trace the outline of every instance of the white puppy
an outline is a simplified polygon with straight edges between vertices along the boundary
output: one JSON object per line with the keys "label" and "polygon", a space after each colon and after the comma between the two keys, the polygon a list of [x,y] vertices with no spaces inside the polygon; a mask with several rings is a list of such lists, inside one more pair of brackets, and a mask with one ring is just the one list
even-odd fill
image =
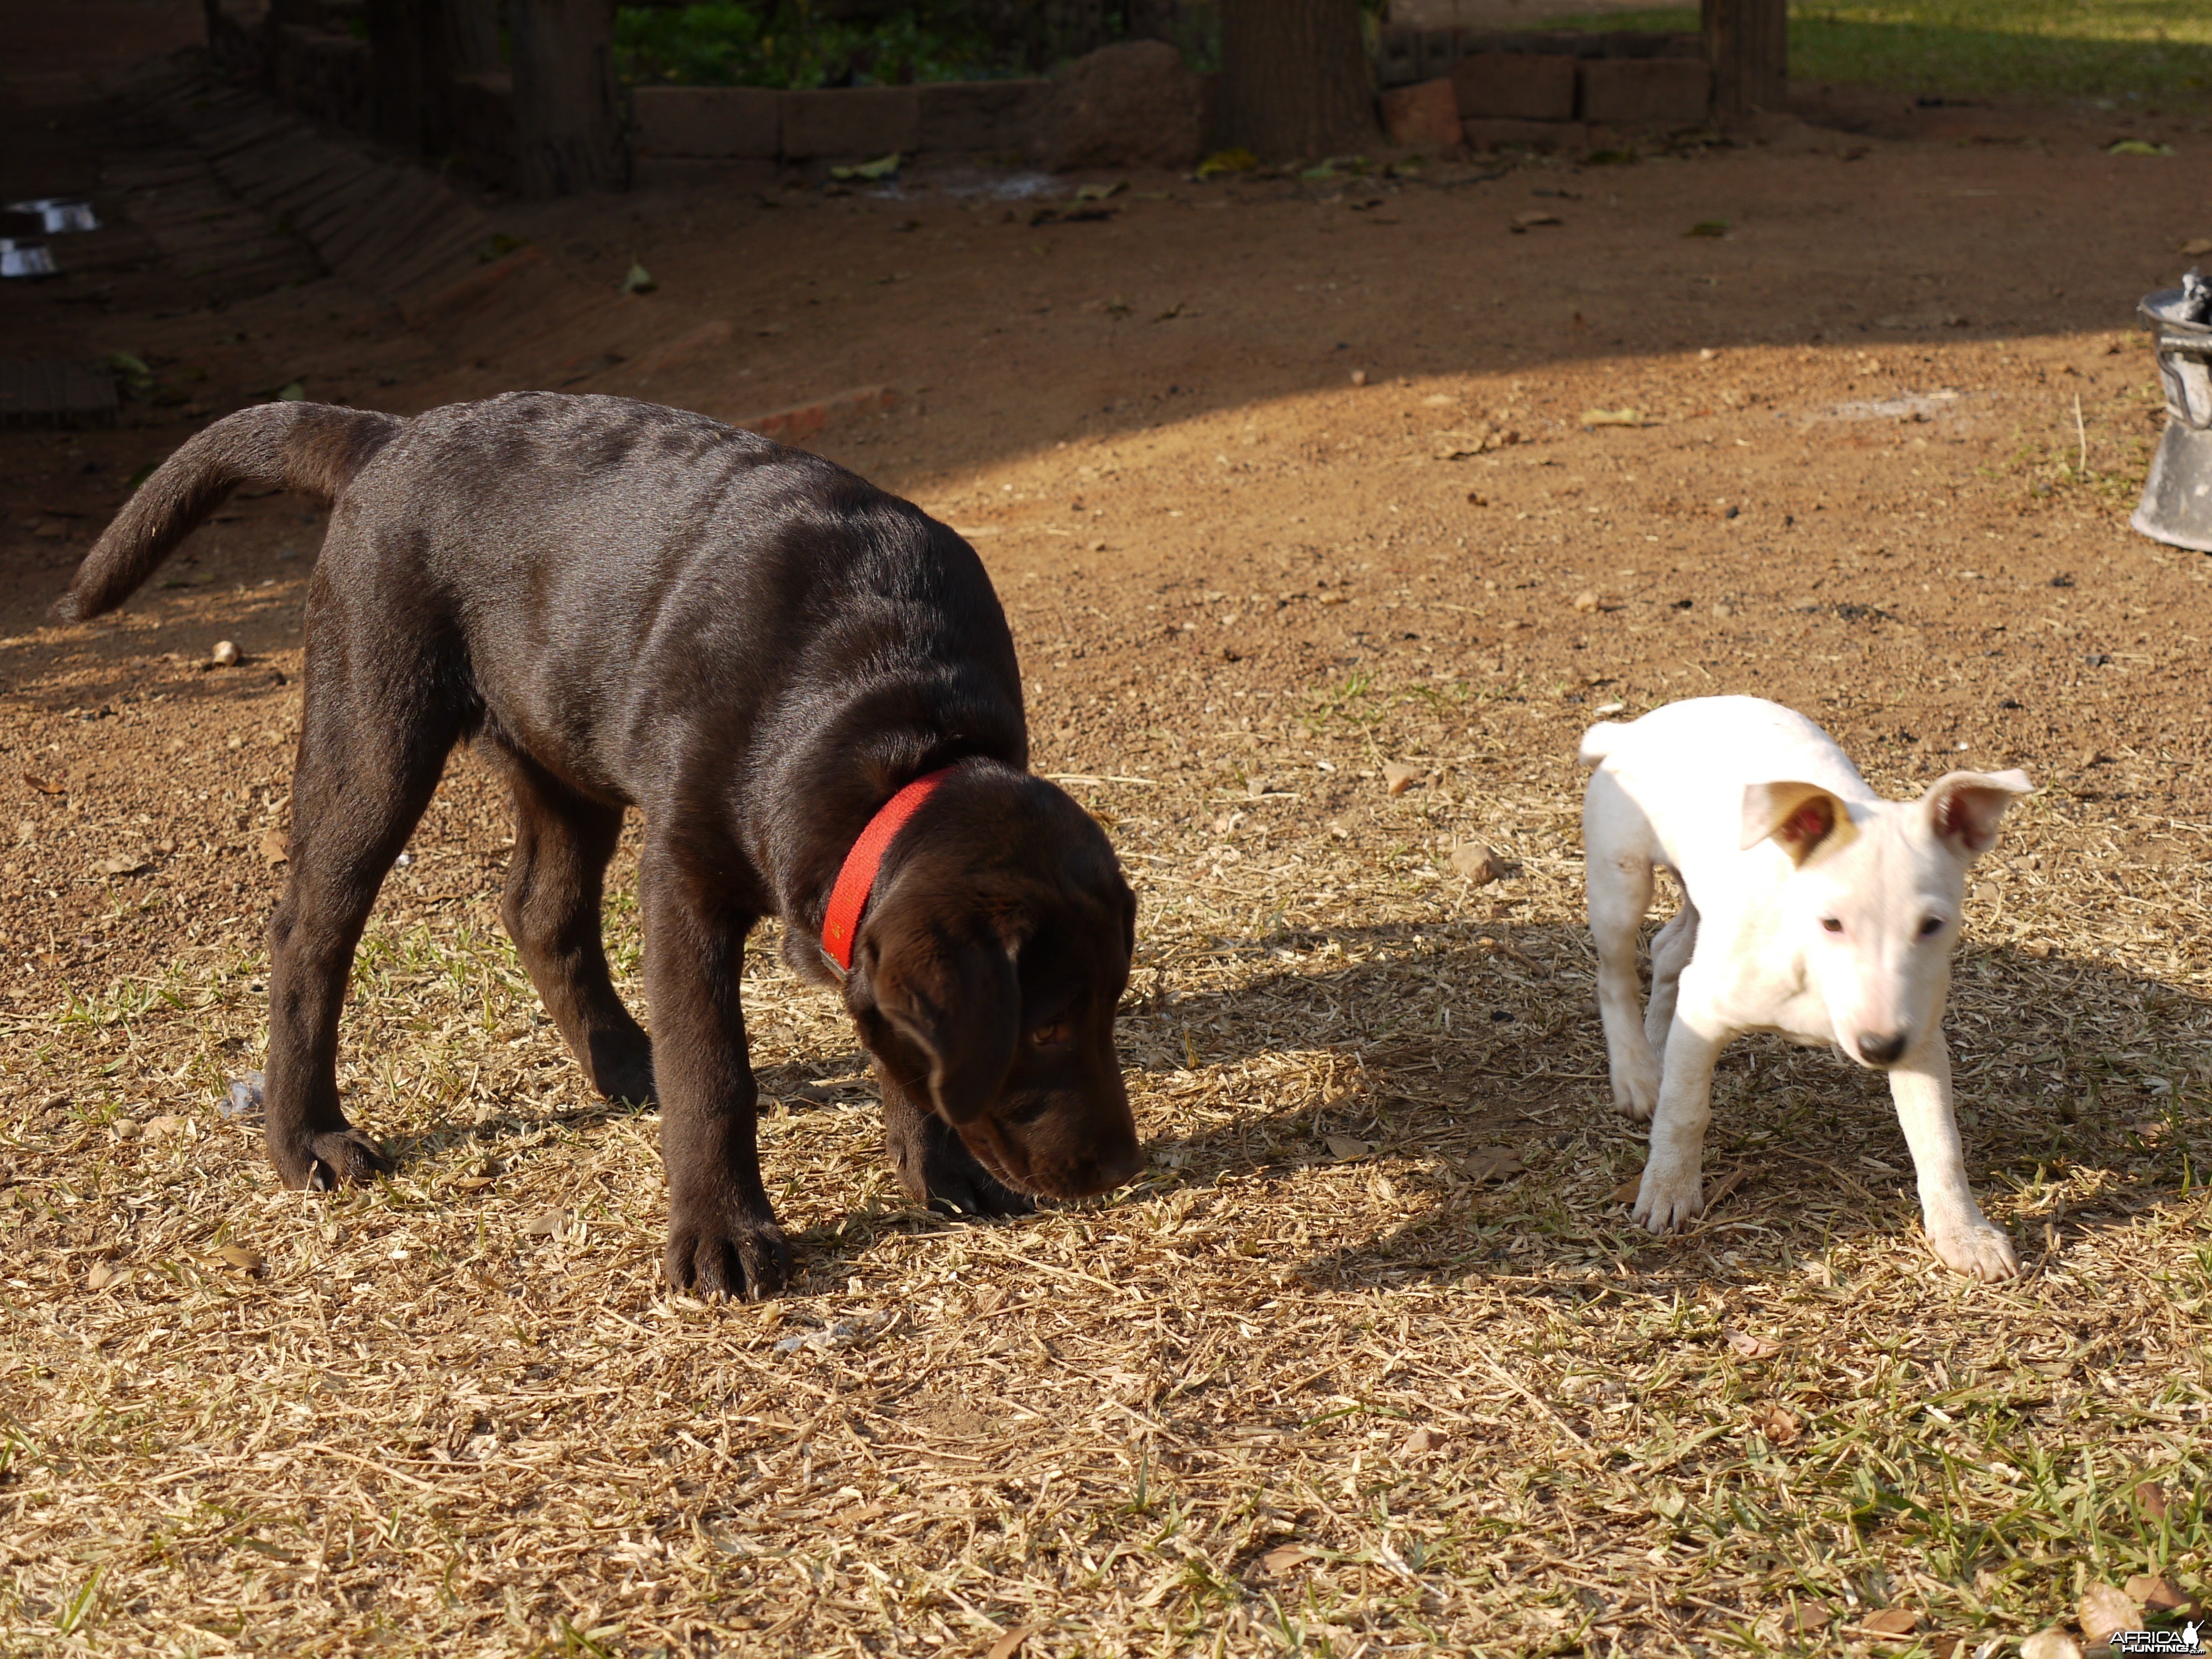
{"label": "white puppy", "polygon": [[[1579,757],[1595,767],[1583,815],[1589,916],[1599,958],[1599,994],[1616,1105],[1630,1117],[1651,1120],[1650,1152],[1633,1215],[1655,1233],[1680,1228],[1702,1209],[1701,1161],[1714,1066],[1723,1045],[1746,1030],[1775,1030],[1801,1042],[1833,1044],[1860,1065],[1888,1071],[1893,1098],[1917,1169],[1926,1233],[1936,1255],[1954,1270],[1996,1281],[2017,1273],[2017,1257],[2006,1236],[1984,1218],[1969,1188],[1954,1113],[1942,1021],[1968,866],[1992,845],[2005,807],[2033,787],[2023,772],[1947,774],[1915,803],[1879,799],[1834,741],[1801,714],[1758,698],[1719,696],[1667,705],[1632,723],[1601,723],[1585,733]],[[1673,869],[1685,887],[1686,903],[1653,939],[1650,1010],[1641,1017],[1636,941],[1659,865]]]}

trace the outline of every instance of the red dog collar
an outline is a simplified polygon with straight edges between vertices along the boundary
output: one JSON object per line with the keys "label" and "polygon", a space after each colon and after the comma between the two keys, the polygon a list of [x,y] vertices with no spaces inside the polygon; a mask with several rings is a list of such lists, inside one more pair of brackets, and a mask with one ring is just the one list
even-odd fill
{"label": "red dog collar", "polygon": [[897,792],[872,817],[844,859],[826,911],[821,937],[823,959],[842,982],[849,974],[856,933],[884,858],[898,833],[955,768],[948,767],[919,777]]}

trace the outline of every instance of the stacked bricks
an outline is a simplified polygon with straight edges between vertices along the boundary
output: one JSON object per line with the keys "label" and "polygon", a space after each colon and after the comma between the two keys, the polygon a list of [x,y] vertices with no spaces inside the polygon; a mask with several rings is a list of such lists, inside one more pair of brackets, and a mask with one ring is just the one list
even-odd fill
{"label": "stacked bricks", "polygon": [[1041,141],[1051,83],[1039,79],[784,92],[751,88],[645,86],[632,94],[639,153],[652,157],[773,161],[874,157],[927,151],[1032,153]]}
{"label": "stacked bricks", "polygon": [[1640,131],[1702,126],[1711,117],[1711,70],[1690,36],[1405,32],[1403,40],[1384,40],[1384,81],[1401,80],[1418,66],[1425,78],[1390,86],[1382,95],[1383,121],[1395,143],[1436,149],[1460,141],[1477,149],[1510,145],[1550,149],[1577,145],[1591,139],[1591,128]]}

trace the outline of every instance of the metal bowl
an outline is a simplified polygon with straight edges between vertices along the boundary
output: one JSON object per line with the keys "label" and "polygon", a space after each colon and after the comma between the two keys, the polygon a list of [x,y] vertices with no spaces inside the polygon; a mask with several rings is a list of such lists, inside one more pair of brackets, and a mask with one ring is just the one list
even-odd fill
{"label": "metal bowl", "polygon": [[0,278],[37,278],[57,275],[59,270],[46,244],[0,237]]}
{"label": "metal bowl", "polygon": [[2185,289],[2178,288],[2148,295],[2140,304],[2139,313],[2154,331],[2168,420],[2148,473],[2143,495],[2130,522],[2136,531],[2160,543],[2212,553],[2212,324],[2184,320]]}
{"label": "metal bowl", "polygon": [[38,216],[45,234],[52,234],[96,231],[102,226],[90,202],[79,198],[36,198],[9,204],[9,212]]}

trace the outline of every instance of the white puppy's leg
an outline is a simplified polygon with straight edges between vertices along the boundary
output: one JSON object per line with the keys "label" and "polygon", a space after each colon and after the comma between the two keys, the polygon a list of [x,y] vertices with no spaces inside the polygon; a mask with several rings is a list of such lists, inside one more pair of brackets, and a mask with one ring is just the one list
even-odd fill
{"label": "white puppy's leg", "polygon": [[1893,1100],[1915,1164],[1926,1234],[1934,1255],[1953,1270],[1995,1283],[2019,1273],[2018,1258],[2008,1237],[1985,1218],[1971,1191],[1954,1115],[1947,1047],[1939,1027],[1924,1038],[1919,1048],[1890,1070]]}
{"label": "white puppy's leg", "polygon": [[[1616,1109],[1638,1121],[1650,1117],[1659,1097],[1660,1065],[1644,1034],[1637,958],[1638,933],[1652,895],[1652,866],[1643,846],[1624,846],[1591,821],[1599,815],[1585,811],[1586,871],[1589,919],[1598,957],[1598,998],[1608,1051],[1610,1075]],[[1601,777],[1593,781],[1593,793],[1610,781]]]}
{"label": "white puppy's leg", "polygon": [[1732,1032],[1708,1032],[1688,1022],[1679,1008],[1668,1036],[1664,1075],[1650,1131],[1649,1156],[1633,1212],[1633,1218],[1656,1234],[1679,1230],[1702,1211],[1702,1146],[1710,1118],[1712,1071],[1721,1048]]}
{"label": "white puppy's leg", "polygon": [[1666,1039],[1672,1024],[1677,1002],[1679,979],[1692,957],[1696,944],[1698,916],[1686,896],[1682,907],[1656,935],[1651,944],[1652,988],[1644,1023],[1645,1035],[1664,1071]]}

